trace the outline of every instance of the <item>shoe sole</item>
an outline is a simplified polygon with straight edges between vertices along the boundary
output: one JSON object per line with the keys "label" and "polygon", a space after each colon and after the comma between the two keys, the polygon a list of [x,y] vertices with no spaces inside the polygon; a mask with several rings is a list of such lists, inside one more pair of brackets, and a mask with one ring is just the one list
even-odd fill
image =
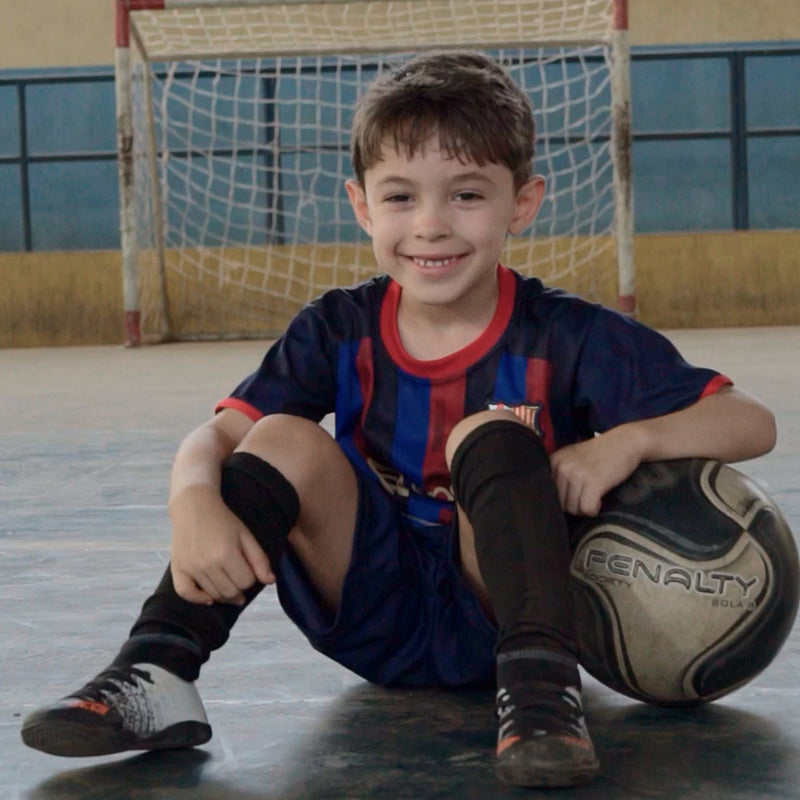
{"label": "shoe sole", "polygon": [[599,770],[599,761],[596,756],[581,763],[556,765],[541,758],[539,753],[531,753],[525,745],[514,747],[514,752],[507,752],[498,757],[495,766],[495,773],[499,780],[509,785],[533,788],[554,788],[575,786],[586,783],[595,778]]}
{"label": "shoe sole", "polygon": [[23,742],[29,747],[51,755],[70,757],[85,757],[106,755],[133,750],[181,749],[202,745],[211,739],[212,731],[209,725],[194,721],[185,721],[168,727],[153,736],[142,738],[131,732],[122,730],[100,730],[95,726],[72,723],[38,721],[23,727],[21,734]]}

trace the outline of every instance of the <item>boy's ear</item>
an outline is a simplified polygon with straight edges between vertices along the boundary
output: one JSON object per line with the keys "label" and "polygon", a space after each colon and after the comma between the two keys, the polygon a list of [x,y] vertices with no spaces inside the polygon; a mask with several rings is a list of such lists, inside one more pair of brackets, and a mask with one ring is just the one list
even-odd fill
{"label": "boy's ear", "polygon": [[357,220],[359,224],[368,235],[372,236],[372,225],[364,189],[358,181],[352,179],[345,181],[345,186],[349,199]]}
{"label": "boy's ear", "polygon": [[542,204],[545,186],[545,181],[542,175],[534,175],[518,190],[515,201],[515,210],[508,227],[508,232],[515,235],[520,233],[533,222]]}

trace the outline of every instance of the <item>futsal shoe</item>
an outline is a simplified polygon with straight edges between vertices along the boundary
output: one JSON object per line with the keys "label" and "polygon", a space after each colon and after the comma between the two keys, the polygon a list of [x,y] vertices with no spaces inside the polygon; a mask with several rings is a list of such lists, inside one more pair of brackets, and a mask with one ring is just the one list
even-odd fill
{"label": "futsal shoe", "polygon": [[25,745],[52,755],[81,757],[105,755],[131,750],[149,750],[193,747],[207,742],[212,734],[203,705],[194,683],[185,681],[161,667],[150,664],[138,664],[130,666],[111,666],[75,693],[31,713],[24,721],[21,732]]}
{"label": "futsal shoe", "polygon": [[[577,665],[560,656],[539,651],[521,651],[516,653],[500,654],[498,658],[498,687],[496,709],[499,726],[496,765],[497,777],[507,784],[530,787],[563,787],[574,786],[591,780],[599,771],[599,762],[585,722],[582,706]],[[532,659],[527,657],[530,652],[539,657]]]}

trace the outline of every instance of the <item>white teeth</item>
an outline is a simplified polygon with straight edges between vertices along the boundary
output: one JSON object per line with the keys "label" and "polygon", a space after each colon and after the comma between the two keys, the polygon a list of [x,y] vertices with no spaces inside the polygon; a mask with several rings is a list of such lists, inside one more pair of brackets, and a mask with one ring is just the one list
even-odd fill
{"label": "white teeth", "polygon": [[413,259],[418,265],[426,267],[442,267],[456,260],[454,257],[443,259],[425,259],[414,257]]}

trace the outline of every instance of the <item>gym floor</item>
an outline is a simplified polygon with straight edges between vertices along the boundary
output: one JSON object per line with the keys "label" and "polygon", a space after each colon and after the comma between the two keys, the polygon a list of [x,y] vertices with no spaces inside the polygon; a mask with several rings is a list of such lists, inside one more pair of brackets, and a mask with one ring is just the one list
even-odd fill
{"label": "gym floor", "polygon": [[[491,692],[390,691],[371,686],[314,652],[282,614],[273,590],[267,590],[242,618],[230,642],[207,665],[198,683],[214,729],[214,739],[198,750],[80,759],[59,759],[24,748],[19,736],[21,719],[35,707],[75,690],[107,664],[168,561],[169,526],[165,508],[169,470],[177,444],[259,362],[264,342],[163,345],[131,351],[112,347],[0,350],[0,796],[8,800],[290,800],[334,800],[527,797],[558,794],[579,798],[659,798],[749,800],[800,798],[800,637],[795,630],[774,663],[751,683],[718,702],[688,712],[659,709],[634,702],[586,678],[587,719],[603,764],[600,779],[582,788],[538,793],[499,785],[491,771],[495,730]],[[776,411],[780,442],[773,453],[737,467],[760,482],[779,503],[796,535],[800,527],[800,327],[669,332],[689,361],[718,368]]]}

